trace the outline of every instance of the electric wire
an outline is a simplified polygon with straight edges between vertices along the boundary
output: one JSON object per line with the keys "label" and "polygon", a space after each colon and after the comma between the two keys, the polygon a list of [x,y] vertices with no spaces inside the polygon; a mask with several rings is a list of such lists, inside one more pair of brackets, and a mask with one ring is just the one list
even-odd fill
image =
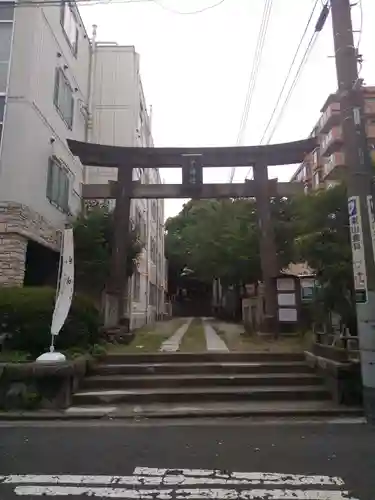
{"label": "electric wire", "polygon": [[[266,0],[263,11],[262,18],[258,34],[256,47],[246,95],[241,118],[240,126],[237,138],[237,145],[241,144],[248,120],[249,112],[253,98],[261,62],[271,14],[272,8],[272,0]],[[235,173],[236,167],[232,167],[230,174],[229,180],[230,184],[233,180]]]}
{"label": "electric wire", "polygon": [[300,40],[288,70],[280,92],[273,109],[269,120],[266,126],[261,139],[260,144],[262,144],[266,136],[278,108],[292,72],[299,53],[302,45],[312,21],[314,14],[316,8],[320,0],[316,0]]}
{"label": "electric wire", "polygon": [[32,7],[36,8],[45,7],[50,7],[54,6],[59,7],[65,3],[70,3],[80,5],[80,6],[118,4],[128,4],[153,3],[157,5],[161,8],[172,13],[182,15],[193,15],[202,13],[215,8],[224,3],[227,0],[220,0],[214,4],[205,7],[198,10],[185,12],[175,10],[163,5],[157,0],[74,0],[46,0],[44,1],[22,0],[17,2],[7,1],[0,2],[0,9],[8,7],[11,5],[16,8],[27,7]]}
{"label": "electric wire", "polygon": [[[275,122],[267,140],[267,144],[269,144],[273,137],[279,125],[287,107],[304,68],[314,47],[318,37],[324,25],[329,13],[328,1],[323,5],[323,9],[316,24],[314,32],[311,37],[299,65],[296,73],[278,115],[276,122]],[[302,42],[311,21],[311,16],[310,16],[307,27],[302,38]],[[246,181],[252,169],[250,167],[245,178]],[[267,131],[267,129],[263,135],[261,143],[263,143]],[[314,14],[316,6],[318,2],[317,1],[314,5],[312,14]],[[271,123],[272,119],[276,112],[276,108],[275,110],[269,123]],[[279,101],[281,100],[282,90],[279,96]],[[301,42],[299,46],[300,48]]]}
{"label": "electric wire", "polygon": [[362,0],[358,0],[357,6],[358,4],[360,11],[360,22],[359,35],[356,48],[358,53],[362,39],[363,29],[364,14],[363,9],[363,5]]}
{"label": "electric wire", "polygon": [[51,6],[60,7],[64,4],[76,4],[80,6],[98,5],[119,4],[130,4],[147,3],[151,3],[156,0],[74,0],[76,1],[68,0],[48,0],[42,1],[22,0],[17,2],[7,1],[0,1],[0,8],[9,8],[9,6],[13,6],[15,8],[30,8],[53,7]]}
{"label": "electric wire", "polygon": [[170,7],[168,7],[164,5],[158,0],[151,0],[161,8],[166,11],[174,14],[181,15],[193,15],[200,14],[205,12],[216,8],[223,4],[226,0],[219,0],[219,1],[215,3],[194,11],[187,11],[187,12],[176,10]]}
{"label": "electric wire", "polygon": [[329,5],[327,1],[323,7],[322,11],[315,26],[315,30],[310,39],[307,47],[301,61],[291,86],[286,97],[279,113],[279,115],[275,123],[267,140],[267,144],[269,144],[273,137],[280,123],[294,91],[296,87],[301,76],[303,70],[312,52],[317,40],[319,35],[323,28],[329,13]]}

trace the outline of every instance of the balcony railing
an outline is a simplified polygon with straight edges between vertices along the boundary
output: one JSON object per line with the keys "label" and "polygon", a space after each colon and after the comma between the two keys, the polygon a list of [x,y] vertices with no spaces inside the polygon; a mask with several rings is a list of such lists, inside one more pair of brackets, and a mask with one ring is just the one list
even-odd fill
{"label": "balcony railing", "polygon": [[319,121],[319,128],[321,133],[327,132],[330,127],[335,123],[331,123],[334,122],[336,123],[339,120],[340,116],[340,104],[338,103],[332,103],[326,110],[322,115]]}
{"label": "balcony railing", "polygon": [[364,113],[368,115],[375,115],[375,99],[373,98],[368,98],[365,100]]}
{"label": "balcony railing", "polygon": [[366,125],[366,129],[367,137],[370,139],[375,139],[375,122],[374,124],[372,120],[370,121],[368,121]]}
{"label": "balcony railing", "polygon": [[320,144],[321,150],[321,156],[329,156],[333,152],[332,150],[335,144],[342,144],[342,130],[341,126],[334,126],[326,135],[322,136]]}
{"label": "balcony railing", "polygon": [[334,153],[325,161],[323,171],[323,177],[325,178],[330,175],[331,177],[333,172],[337,167],[343,167],[345,164],[345,157],[343,153],[341,152],[338,152]]}

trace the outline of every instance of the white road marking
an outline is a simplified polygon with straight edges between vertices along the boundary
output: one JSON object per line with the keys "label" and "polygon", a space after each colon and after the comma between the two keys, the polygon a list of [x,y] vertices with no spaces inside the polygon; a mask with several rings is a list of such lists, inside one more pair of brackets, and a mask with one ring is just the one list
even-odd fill
{"label": "white road marking", "polygon": [[217,500],[359,500],[352,497],[348,497],[349,493],[346,491],[319,490],[306,490],[256,489],[239,491],[235,490],[221,489],[180,489],[175,491],[171,490],[143,490],[112,488],[108,488],[57,486],[19,486],[14,489],[17,496],[87,496],[103,498],[122,498],[132,500]]}
{"label": "white road marking", "polygon": [[234,485],[263,485],[278,486],[282,485],[295,486],[344,486],[343,480],[338,477],[318,476],[293,475],[266,473],[234,473],[230,475],[217,473],[216,477],[196,477],[185,474],[172,474],[149,476],[138,475],[128,476],[118,476],[100,475],[96,476],[86,475],[16,475],[0,476],[0,483],[9,484],[44,484],[105,485],[164,486],[187,486],[204,484],[209,485],[213,484],[233,486]]}
{"label": "white road marking", "polygon": [[[102,498],[121,498],[129,500],[359,500],[349,496],[349,491],[338,491],[336,487],[344,487],[344,482],[340,477],[321,475],[286,474],[276,473],[245,473],[198,469],[176,469],[136,467],[132,476],[96,475],[55,475],[17,474],[0,476],[0,485],[14,485],[13,492],[18,496],[38,497],[43,496],[72,496],[76,497],[87,496]],[[316,489],[320,486],[327,489]],[[248,490],[250,484],[253,488]],[[210,487],[212,485],[220,487]]]}
{"label": "white road marking", "polygon": [[77,407],[73,406],[65,410],[65,413],[70,414],[87,414],[85,413],[100,414],[104,413],[106,414],[114,412],[118,408],[115,406],[107,406],[99,407],[101,406],[95,407],[96,406],[88,407]]}
{"label": "white road marking", "polygon": [[204,322],[203,324],[205,337],[206,341],[207,351],[217,351],[228,352],[229,350],[227,346],[223,340],[219,336],[216,332],[214,328],[208,323]]}
{"label": "white road marking", "polygon": [[322,475],[301,475],[291,474],[269,473],[248,473],[234,472],[229,474],[216,470],[188,469],[160,469],[144,467],[136,467],[133,473],[134,475],[145,476],[165,476],[172,473],[184,476],[194,476],[207,478],[210,477],[216,480],[221,479],[236,479],[272,483],[279,480],[281,484],[305,485],[308,484],[333,485],[344,485],[344,481],[339,477],[333,477]]}
{"label": "white road marking", "polygon": [[178,349],[184,336],[190,325],[192,321],[192,318],[189,318],[183,325],[178,328],[174,334],[161,344],[160,351],[169,352],[176,352]]}

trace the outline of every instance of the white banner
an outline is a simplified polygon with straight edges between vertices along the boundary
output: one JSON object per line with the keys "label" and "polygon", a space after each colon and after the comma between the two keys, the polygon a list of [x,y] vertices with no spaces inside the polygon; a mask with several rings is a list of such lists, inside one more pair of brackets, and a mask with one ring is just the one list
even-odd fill
{"label": "white banner", "polygon": [[74,286],[74,252],[73,229],[65,229],[63,236],[62,261],[62,266],[57,298],[53,315],[51,329],[51,334],[55,336],[58,335],[65,322],[69,312],[73,296]]}
{"label": "white banner", "polygon": [[365,261],[365,256],[363,242],[363,232],[360,205],[360,200],[358,196],[353,196],[348,198],[348,203],[349,221],[351,242],[353,261],[354,283],[356,293],[357,292],[365,292],[367,297],[367,279]]}
{"label": "white banner", "polygon": [[374,210],[373,199],[372,195],[368,195],[367,198],[367,203],[369,219],[371,238],[372,242],[373,256],[375,260],[375,215]]}

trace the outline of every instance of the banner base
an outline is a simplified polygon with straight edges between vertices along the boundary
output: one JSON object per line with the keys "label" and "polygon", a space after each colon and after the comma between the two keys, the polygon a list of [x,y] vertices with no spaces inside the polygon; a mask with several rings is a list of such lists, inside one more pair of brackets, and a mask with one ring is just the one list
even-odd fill
{"label": "banner base", "polygon": [[36,362],[41,363],[51,363],[49,364],[65,362],[66,358],[64,354],[57,352],[48,352],[44,353],[36,359]]}

